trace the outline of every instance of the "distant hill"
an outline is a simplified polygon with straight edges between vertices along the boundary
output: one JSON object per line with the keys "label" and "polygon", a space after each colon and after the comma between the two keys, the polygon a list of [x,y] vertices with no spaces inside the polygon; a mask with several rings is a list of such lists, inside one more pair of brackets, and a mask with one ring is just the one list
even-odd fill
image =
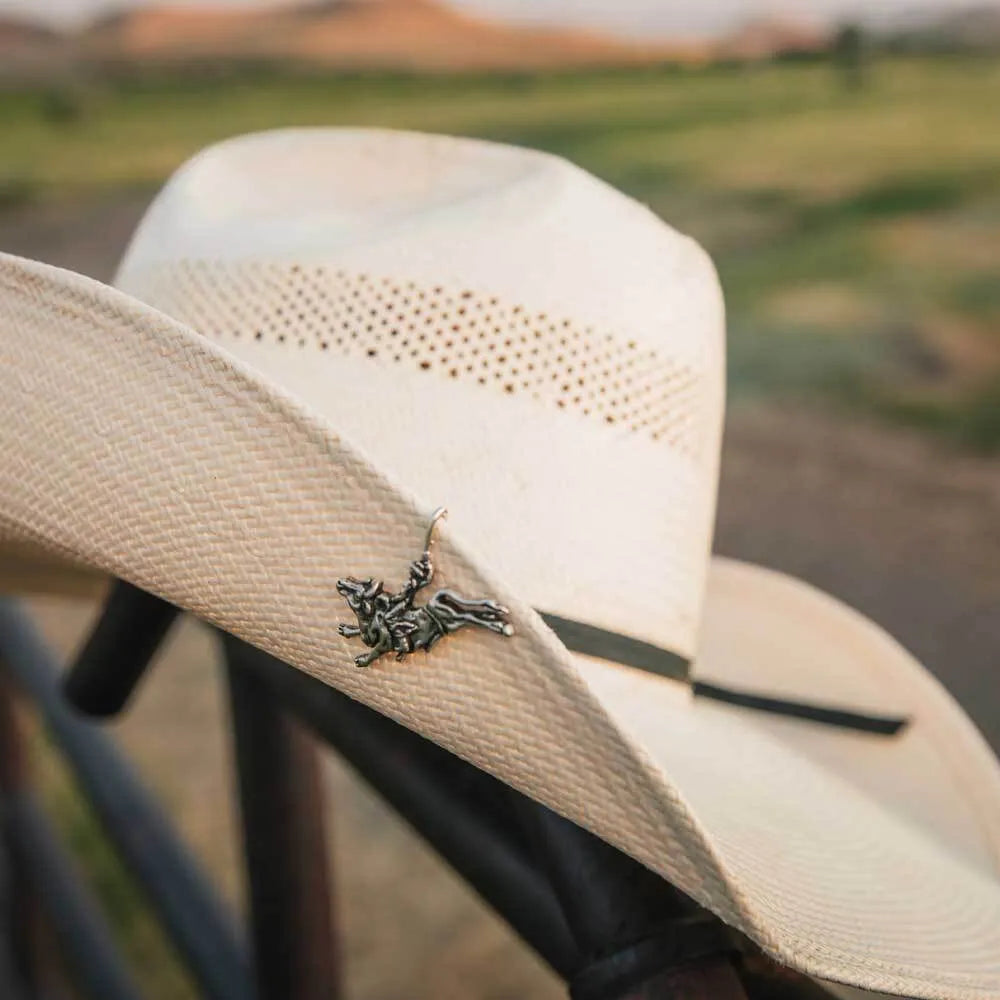
{"label": "distant hill", "polygon": [[500,23],[458,11],[442,0],[315,0],[264,7],[215,6],[208,0],[204,6],[179,6],[170,2],[128,8],[100,19],[75,35],[64,35],[20,21],[0,18],[0,80],[35,79],[104,67],[139,69],[248,63],[294,64],[327,69],[401,69],[417,71],[512,71],[550,68],[605,67],[725,59],[749,61],[824,50],[829,44],[829,32],[801,22],[775,18],[750,21],[727,38],[712,42],[628,41],[590,31]]}
{"label": "distant hill", "polygon": [[966,51],[1000,52],[1000,6],[973,6],[927,20],[920,24],[890,33],[885,40],[894,49],[935,52]]}
{"label": "distant hill", "polygon": [[266,60],[348,68],[402,68],[418,70],[515,69],[579,66],[605,66],[705,58],[705,51],[696,46],[632,43],[585,31],[526,27],[502,24],[463,14],[435,0],[342,0],[335,2],[261,8],[151,6],[123,12],[95,24],[79,39],[88,58],[116,63],[171,64],[204,60]]}
{"label": "distant hill", "polygon": [[9,47],[20,44],[26,45],[50,42],[59,38],[58,33],[37,23],[10,17],[0,16],[0,44],[6,52]]}
{"label": "distant hill", "polygon": [[209,57],[228,58],[277,54],[289,29],[302,19],[298,10],[288,8],[264,9],[249,8],[149,6],[126,10],[101,18],[78,36],[83,48],[88,57],[128,62],[179,61]]}
{"label": "distant hill", "polygon": [[63,35],[34,23],[14,18],[0,16],[0,77],[6,77],[26,79],[43,78],[56,74],[73,46]]}
{"label": "distant hill", "polygon": [[745,61],[759,60],[791,55],[802,55],[825,51],[830,45],[830,30],[802,21],[779,18],[762,18],[748,21],[728,37],[719,42],[714,53],[717,58]]}

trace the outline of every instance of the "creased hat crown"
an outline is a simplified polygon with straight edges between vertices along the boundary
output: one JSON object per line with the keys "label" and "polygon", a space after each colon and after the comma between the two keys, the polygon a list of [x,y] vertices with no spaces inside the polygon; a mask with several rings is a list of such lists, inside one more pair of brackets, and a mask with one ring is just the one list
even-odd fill
{"label": "creased hat crown", "polygon": [[322,410],[347,437],[429,508],[445,502],[452,511],[451,526],[513,587],[541,609],[630,634],[687,655],[693,653],[712,528],[723,393],[723,313],[716,275],[704,252],[644,208],[569,163],[546,154],[472,140],[383,131],[320,129],[266,133],[212,146],[179,171],[149,209],[123,262],[116,284],[215,339]]}

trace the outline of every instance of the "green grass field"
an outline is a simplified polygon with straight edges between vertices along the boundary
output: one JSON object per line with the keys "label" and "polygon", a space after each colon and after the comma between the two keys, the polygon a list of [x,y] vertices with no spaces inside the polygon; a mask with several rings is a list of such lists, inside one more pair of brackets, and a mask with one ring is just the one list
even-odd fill
{"label": "green grass field", "polygon": [[75,92],[0,93],[0,205],[100,196],[121,188],[152,189],[197,148],[230,134],[284,125],[357,124],[410,128],[480,136],[535,146],[567,156],[647,203],[670,222],[706,243],[718,262],[730,311],[730,388],[734,400],[760,395],[807,395],[935,428],[981,448],[1000,447],[1000,127],[1000,62],[983,59],[886,59],[872,63],[865,87],[849,88],[831,65],[821,62],[690,70],[662,69],[551,76],[447,78],[371,77],[327,78],[249,74],[219,80],[95,85]]}

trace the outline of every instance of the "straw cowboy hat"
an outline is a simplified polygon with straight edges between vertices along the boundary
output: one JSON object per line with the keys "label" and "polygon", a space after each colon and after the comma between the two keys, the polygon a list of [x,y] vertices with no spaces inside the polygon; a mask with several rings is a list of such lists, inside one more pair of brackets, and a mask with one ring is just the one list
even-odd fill
{"label": "straw cowboy hat", "polygon": [[242,137],[205,150],[177,173],[145,214],[112,287],[39,263],[3,256],[0,271],[0,532],[24,566],[33,554],[119,576],[260,647],[396,719],[567,816],[658,872],[788,966],[843,984],[928,998],[1000,998],[1000,770],[972,724],[929,674],[876,625],[809,586],[764,569],[710,557],[724,392],[723,308],[717,278],[704,251],[637,204],[557,157],[477,141],[381,131],[305,129]]}

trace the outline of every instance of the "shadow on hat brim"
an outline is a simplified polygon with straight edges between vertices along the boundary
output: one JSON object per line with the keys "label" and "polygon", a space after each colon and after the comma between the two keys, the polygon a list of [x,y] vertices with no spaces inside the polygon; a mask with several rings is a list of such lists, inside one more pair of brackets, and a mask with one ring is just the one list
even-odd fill
{"label": "shadow on hat brim", "polygon": [[1000,789],[996,763],[967,719],[920,666],[871,623],[805,586],[756,568],[716,563],[711,578],[699,676],[907,713],[911,724],[896,738],[845,732],[696,699],[684,685],[570,654],[528,606],[467,554],[467,547],[445,529],[437,552],[450,586],[494,596],[510,607],[517,634],[509,640],[472,632],[415,661],[382,660],[368,671],[353,666],[354,647],[337,633],[336,579],[359,569],[390,579],[419,551],[428,512],[341,438],[316,410],[176,321],[106,286],[53,267],[0,256],[0,442],[4,471],[0,495],[0,534],[138,585],[369,704],[574,820],[654,869],[783,962],[806,973],[872,990],[931,998],[1000,997],[1000,894],[995,859]]}

